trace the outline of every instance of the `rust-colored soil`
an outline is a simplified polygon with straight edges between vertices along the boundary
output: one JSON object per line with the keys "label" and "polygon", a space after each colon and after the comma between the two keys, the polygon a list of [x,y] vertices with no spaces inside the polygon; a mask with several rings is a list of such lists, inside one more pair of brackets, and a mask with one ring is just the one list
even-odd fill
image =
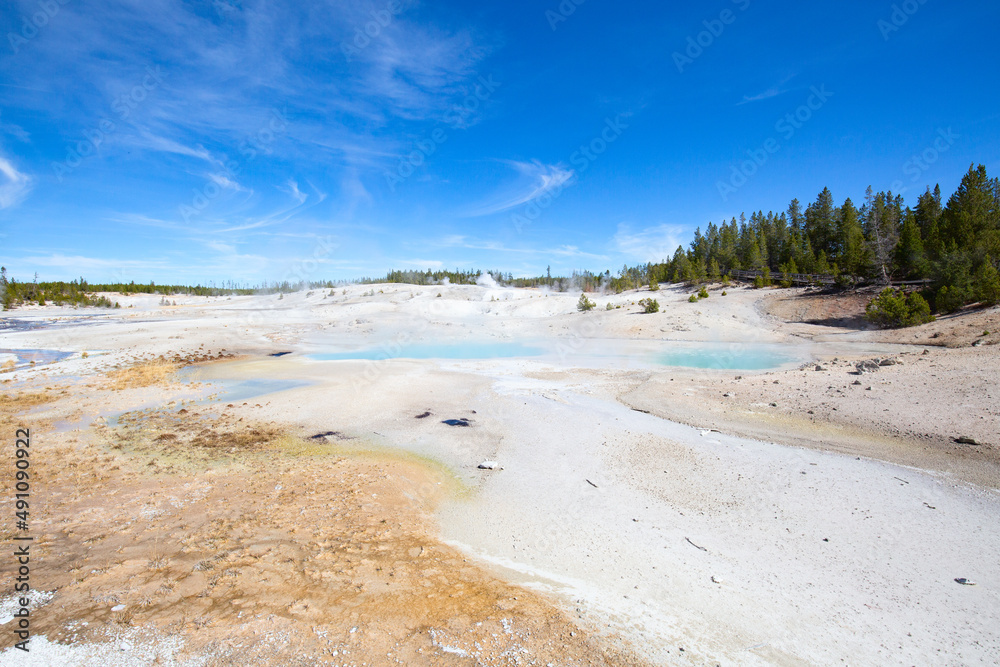
{"label": "rust-colored soil", "polygon": [[[456,484],[444,471],[423,463],[346,452],[335,445],[289,437],[282,426],[250,422],[235,406],[146,411],[125,415],[115,427],[100,426],[85,432],[54,433],[16,411],[42,403],[47,395],[35,393],[0,399],[5,429],[14,423],[34,426],[32,447],[33,495],[33,589],[56,592],[51,601],[34,612],[33,632],[59,643],[103,642],[112,630],[134,628],[184,643],[180,657],[204,657],[209,665],[367,664],[378,665],[638,664],[626,656],[613,654],[544,597],[498,579],[436,539],[428,511],[442,494],[455,492]],[[9,570],[0,577],[0,587],[9,590],[13,582]],[[0,501],[0,512],[13,512],[8,493]],[[9,527],[0,536],[8,544]]]}

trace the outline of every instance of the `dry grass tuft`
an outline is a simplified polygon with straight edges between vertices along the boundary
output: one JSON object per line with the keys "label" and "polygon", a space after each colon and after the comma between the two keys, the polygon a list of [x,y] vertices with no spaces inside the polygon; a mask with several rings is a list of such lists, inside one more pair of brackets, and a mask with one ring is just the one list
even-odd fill
{"label": "dry grass tuft", "polygon": [[0,366],[0,372],[9,372],[15,370],[16,364],[14,360],[8,360]]}
{"label": "dry grass tuft", "polygon": [[131,625],[133,618],[133,613],[131,609],[125,608],[127,609],[116,612],[113,612],[112,618],[112,622],[118,625],[125,626]]}
{"label": "dry grass tuft", "polygon": [[36,392],[22,392],[15,393],[0,393],[0,420],[7,421],[14,415],[21,413],[30,408],[54,401],[58,397],[48,391]]}
{"label": "dry grass tuft", "polygon": [[170,375],[178,369],[178,364],[157,360],[122,369],[109,372],[108,376],[112,383],[112,389],[119,390],[146,387],[167,382]]}

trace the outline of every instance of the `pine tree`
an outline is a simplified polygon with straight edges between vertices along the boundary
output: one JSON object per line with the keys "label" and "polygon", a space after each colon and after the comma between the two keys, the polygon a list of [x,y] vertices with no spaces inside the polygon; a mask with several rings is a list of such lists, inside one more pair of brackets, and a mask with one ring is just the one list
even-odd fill
{"label": "pine tree", "polygon": [[797,198],[794,198],[791,202],[788,208],[788,222],[791,233],[801,235],[803,231],[803,222],[804,222],[801,210],[801,204]]}
{"label": "pine tree", "polygon": [[1000,257],[1000,247],[997,243],[1000,239],[1000,211],[998,207],[998,196],[1000,189],[995,178],[991,181],[987,176],[985,166],[981,164],[977,167],[970,166],[968,173],[964,176],[958,189],[949,200],[947,206],[942,215],[944,243],[959,248],[975,248]]}
{"label": "pine tree", "polygon": [[907,210],[896,251],[896,263],[903,275],[908,278],[917,278],[925,274],[926,268],[926,263],[923,244],[916,216],[912,211]]}
{"label": "pine tree", "polygon": [[721,272],[719,264],[715,258],[716,257],[712,257],[709,262],[708,269],[708,279],[712,282],[719,282],[721,279]]}
{"label": "pine tree", "polygon": [[863,229],[859,219],[859,213],[849,197],[838,210],[838,229],[840,252],[838,260],[843,271],[851,276],[861,276],[865,272],[868,262]]}
{"label": "pine tree", "polygon": [[982,304],[988,306],[993,306],[1000,303],[1000,274],[992,261],[986,261],[981,265],[976,274],[974,279],[975,289],[975,298]]}
{"label": "pine tree", "polygon": [[921,236],[924,242],[924,248],[929,260],[938,260],[942,250],[939,226],[942,210],[940,186],[938,184],[932,192],[928,186],[925,193],[919,197],[915,210],[916,221],[920,229]]}
{"label": "pine tree", "polygon": [[816,202],[807,208],[805,214],[805,221],[806,231],[814,250],[817,254],[821,251],[825,252],[827,257],[836,256],[837,252],[837,242],[835,230],[834,210],[832,194],[828,188],[824,188],[817,198]]}

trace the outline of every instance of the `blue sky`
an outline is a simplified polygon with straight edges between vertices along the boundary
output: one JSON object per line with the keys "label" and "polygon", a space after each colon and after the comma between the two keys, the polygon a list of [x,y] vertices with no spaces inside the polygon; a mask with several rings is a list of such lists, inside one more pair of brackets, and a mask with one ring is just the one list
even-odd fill
{"label": "blue sky", "polygon": [[483,268],[528,275],[611,269],[666,257],[697,228],[757,210],[783,210],[794,196],[807,203],[826,185],[838,200],[862,201],[866,186],[903,192],[911,204],[926,185],[940,183],[947,197],[971,162],[984,163],[994,176],[1000,166],[1000,88],[996,83],[1000,6],[977,1],[790,3],[738,0],[689,3],[536,2],[335,2],[12,0],[0,10],[0,261],[18,278],[70,279],[181,282],[335,279],[381,275],[391,268]]}

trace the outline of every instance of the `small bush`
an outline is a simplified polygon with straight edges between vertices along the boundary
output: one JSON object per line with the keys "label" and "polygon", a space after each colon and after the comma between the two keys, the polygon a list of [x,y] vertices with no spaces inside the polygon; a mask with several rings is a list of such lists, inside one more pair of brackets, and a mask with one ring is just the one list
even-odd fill
{"label": "small bush", "polygon": [[649,286],[649,290],[652,291],[659,291],[660,288],[658,282],[655,280],[651,280]]}
{"label": "small bush", "polygon": [[697,295],[692,294],[691,296],[690,294],[688,301],[691,303],[697,303],[698,299]]}
{"label": "small bush", "polygon": [[725,291],[722,291],[721,296],[727,296],[727,291],[723,290]]}
{"label": "small bush", "polygon": [[580,299],[577,304],[577,309],[581,312],[586,312],[592,310],[596,307],[596,303],[592,301],[587,297],[585,293],[581,293]]}
{"label": "small bush", "polygon": [[709,293],[706,288],[707,287],[702,286],[697,295],[699,299],[702,299],[709,298]]}
{"label": "small bush", "polygon": [[657,300],[648,298],[646,298],[639,301],[638,305],[644,308],[643,313],[650,314],[659,312],[660,306]]}
{"label": "small bush", "polygon": [[919,325],[930,322],[936,319],[931,315],[929,303],[917,292],[907,295],[888,286],[874,299],[867,305],[865,318],[880,328],[900,328]]}
{"label": "small bush", "polygon": [[606,309],[604,310],[610,311],[614,309],[614,307],[610,302],[606,305]]}
{"label": "small bush", "polygon": [[978,270],[975,277],[976,293],[976,299],[982,304],[986,306],[992,306],[1000,303],[1000,274],[989,260]]}
{"label": "small bush", "polygon": [[773,284],[769,267],[762,270],[762,275],[758,276],[754,279],[754,286],[759,289],[765,287],[769,287]]}
{"label": "small bush", "polygon": [[949,313],[959,310],[970,300],[967,291],[959,287],[946,285],[940,288],[934,298],[936,310],[940,312]]}

